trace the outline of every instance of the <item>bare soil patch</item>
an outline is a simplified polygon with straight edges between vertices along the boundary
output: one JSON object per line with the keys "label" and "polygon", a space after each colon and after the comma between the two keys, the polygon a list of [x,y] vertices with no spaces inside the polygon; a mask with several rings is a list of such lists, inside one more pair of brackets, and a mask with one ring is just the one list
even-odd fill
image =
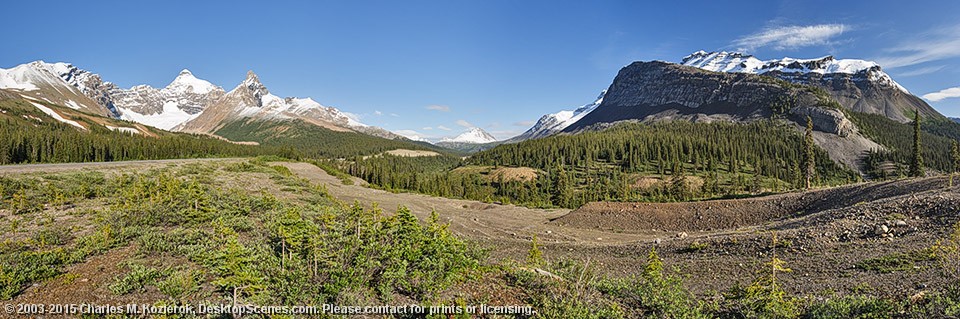
{"label": "bare soil patch", "polygon": [[528,182],[536,179],[538,175],[535,169],[527,167],[501,167],[491,171],[489,174],[490,178],[495,180]]}

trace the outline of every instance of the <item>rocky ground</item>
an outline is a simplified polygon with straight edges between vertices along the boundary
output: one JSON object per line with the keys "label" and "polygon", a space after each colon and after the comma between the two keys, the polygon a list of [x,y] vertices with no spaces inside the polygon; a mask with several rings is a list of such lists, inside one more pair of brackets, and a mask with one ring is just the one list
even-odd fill
{"label": "rocky ground", "polygon": [[[298,176],[324,186],[330,194],[347,203],[356,202],[369,207],[376,205],[391,213],[399,205],[405,206],[422,219],[435,210],[454,232],[489,249],[494,260],[525,260],[533,237],[537,236],[547,261],[571,260],[592,265],[600,272],[613,277],[631,276],[640,273],[650,249],[656,248],[668,268],[673,268],[685,277],[684,285],[703,297],[716,296],[736,285],[748,285],[773,257],[783,260],[792,271],[780,274],[780,280],[791,293],[813,297],[832,294],[863,293],[904,298],[940,287],[959,274],[946,273],[939,260],[931,257],[932,247],[945,238],[960,219],[960,187],[948,187],[946,179],[941,177],[870,183],[753,198],[682,203],[592,203],[576,210],[545,210],[383,191],[356,185],[343,185],[340,180],[307,163],[277,163],[287,167]],[[8,166],[0,167],[0,175],[91,169],[113,171],[182,164],[194,160],[100,163]],[[233,180],[223,176],[223,186],[239,187],[255,185],[271,192],[282,192],[267,179],[260,180],[248,178]],[[29,289],[23,296],[31,296]]]}

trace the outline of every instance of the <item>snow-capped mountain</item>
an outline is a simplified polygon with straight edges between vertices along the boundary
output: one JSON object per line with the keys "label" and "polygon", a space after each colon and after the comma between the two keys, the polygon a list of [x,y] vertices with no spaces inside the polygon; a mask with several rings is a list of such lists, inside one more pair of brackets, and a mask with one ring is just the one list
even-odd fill
{"label": "snow-capped mountain", "polygon": [[75,67],[67,63],[48,63],[41,60],[16,66],[9,69],[0,69],[0,88],[12,90],[24,96],[68,107],[97,115],[115,117],[116,113],[109,104],[101,104],[99,100],[104,90],[94,84],[101,82],[98,76]]}
{"label": "snow-capped mountain", "polygon": [[769,72],[776,71],[784,73],[850,74],[867,73],[872,81],[893,86],[909,94],[908,90],[893,80],[889,75],[882,71],[880,66],[875,62],[856,59],[835,59],[832,55],[813,59],[798,59],[787,57],[777,59],[762,61],[751,55],[735,52],[706,52],[701,50],[683,58],[682,64],[716,72],[763,74]]}
{"label": "snow-capped mountain", "polygon": [[100,75],[78,68],[68,63],[49,63],[37,61],[6,69],[0,69],[0,87],[36,100],[67,106],[71,108],[98,115],[127,120],[167,130],[212,133],[226,121],[243,118],[273,120],[300,119],[312,124],[338,131],[353,131],[396,140],[400,136],[379,128],[363,124],[350,114],[332,107],[324,106],[310,98],[281,98],[270,93],[251,71],[245,80],[229,94],[220,87],[197,77],[184,68],[167,87],[157,88],[146,85],[138,85],[125,90],[110,82],[103,81]]}
{"label": "snow-capped mountain", "polygon": [[761,60],[751,55],[737,52],[711,52],[699,51],[683,58],[681,64],[715,72],[761,74],[800,84],[815,86],[825,90],[843,106],[853,111],[883,115],[901,122],[908,122],[913,111],[918,108],[924,117],[943,117],[938,112],[895,81],[875,62],[855,59],[836,59],[832,56],[810,59],[799,59],[786,57],[781,59]]}
{"label": "snow-capped mountain", "polygon": [[497,139],[482,129],[477,127],[474,127],[463,133],[453,138],[445,138],[440,141],[442,143],[459,143],[482,144],[489,143],[498,141]]}
{"label": "snow-capped mountain", "polygon": [[174,128],[176,130],[201,133],[213,133],[222,126],[232,121],[242,119],[273,120],[300,119],[312,124],[337,131],[349,131],[355,128],[363,128],[368,126],[353,119],[345,113],[335,108],[324,106],[310,98],[282,98],[272,94],[261,82],[256,74],[250,71],[245,80],[208,107],[197,116]]}
{"label": "snow-capped mountain", "polygon": [[199,116],[202,111],[222,97],[225,93],[223,89],[207,81],[196,78],[189,70],[183,69],[169,85],[161,89],[157,89],[146,85],[138,85],[126,90],[120,89],[115,89],[110,92],[114,105],[118,112],[120,118],[148,125],[167,130],[171,130]]}
{"label": "snow-capped mountain", "polygon": [[523,133],[510,139],[511,142],[517,142],[530,139],[534,139],[549,136],[561,131],[567,127],[581,119],[599,106],[603,100],[606,90],[603,90],[593,103],[587,104],[579,107],[571,111],[566,110],[555,113],[543,115],[532,127]]}

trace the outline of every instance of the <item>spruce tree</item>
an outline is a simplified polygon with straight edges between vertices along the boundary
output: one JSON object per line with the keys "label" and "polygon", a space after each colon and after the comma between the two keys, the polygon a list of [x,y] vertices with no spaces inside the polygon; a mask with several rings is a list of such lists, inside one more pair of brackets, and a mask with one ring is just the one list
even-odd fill
{"label": "spruce tree", "polygon": [[805,188],[807,189],[811,188],[812,179],[815,172],[815,155],[814,150],[813,127],[812,119],[807,115],[807,119],[804,143],[803,142],[804,150],[804,154],[803,158],[804,162],[803,169],[804,167]]}
{"label": "spruce tree", "polygon": [[956,140],[955,139],[952,143],[952,148],[951,155],[953,166],[953,172],[956,173],[960,173],[960,143]]}
{"label": "spruce tree", "polygon": [[960,173],[960,144],[957,140],[953,140],[952,143],[951,156],[953,168],[950,174],[950,187],[954,186],[953,185],[953,178],[956,173]]}
{"label": "spruce tree", "polygon": [[919,109],[915,114],[913,143],[913,154],[908,173],[910,177],[920,177],[925,175],[924,168],[920,136],[921,134]]}

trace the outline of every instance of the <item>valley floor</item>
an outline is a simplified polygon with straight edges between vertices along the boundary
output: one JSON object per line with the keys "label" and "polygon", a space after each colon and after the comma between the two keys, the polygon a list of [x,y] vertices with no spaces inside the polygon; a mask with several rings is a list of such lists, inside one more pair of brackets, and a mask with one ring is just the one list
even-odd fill
{"label": "valley floor", "polygon": [[[366,207],[377,206],[392,214],[398,206],[405,206],[423,221],[435,211],[454,233],[489,249],[492,258],[505,262],[526,260],[534,237],[538,239],[546,261],[570,260],[595,266],[598,271],[613,277],[629,277],[642,273],[650,249],[656,247],[668,270],[675,269],[684,276],[684,286],[699,296],[710,299],[737,285],[748,286],[773,256],[784,261],[792,271],[779,274],[785,289],[792,294],[814,298],[858,293],[901,299],[921,296],[930,290],[945,287],[952,278],[945,272],[940,260],[930,256],[932,248],[947,237],[960,219],[960,186],[948,187],[946,178],[941,177],[870,183],[754,198],[684,203],[592,203],[573,211],[560,209],[548,210],[444,198],[408,193],[393,193],[364,187],[359,179],[349,186],[310,163],[275,162],[300,177],[325,188],[330,195],[346,203],[357,202]],[[85,288],[88,297],[108,292],[93,285],[111,278],[96,278],[110,263],[131,253],[128,249],[116,249],[71,267],[68,272],[90,277],[76,283],[73,289],[62,289],[62,284],[48,282],[30,287],[16,298],[17,302],[60,300]],[[245,159],[198,159],[190,160],[0,166],[0,176],[91,170],[109,172],[144,171],[149,168],[182,166],[200,162],[238,163]],[[237,175],[221,177],[223,186],[270,192],[281,198],[292,196],[269,181]]]}
{"label": "valley floor", "polygon": [[[867,270],[857,266],[871,259],[900,257],[925,250],[947,237],[954,224],[960,222],[960,187],[948,188],[945,177],[858,184],[825,189],[752,198],[682,203],[590,203],[576,210],[547,210],[434,197],[410,193],[393,193],[359,186],[359,179],[352,185],[346,185],[313,165],[302,163],[282,163],[294,172],[314,182],[324,184],[332,195],[346,202],[374,203],[391,212],[400,204],[407,207],[421,218],[426,218],[435,209],[454,232],[491,248],[494,257],[524,261],[534,235],[542,245],[547,259],[567,259],[594,263],[610,275],[626,276],[639,274],[651,248],[656,247],[667,265],[679,267],[681,273],[689,275],[686,285],[693,291],[706,295],[724,290],[736,284],[748,285],[774,251],[773,234],[777,236],[777,257],[784,260],[793,271],[783,275],[784,283],[792,293],[817,294],[828,290],[842,294],[866,290],[892,297],[921,293],[928,287],[944,285],[946,279],[933,259],[916,260],[904,256],[897,269]],[[887,233],[874,233],[885,226]]]}

